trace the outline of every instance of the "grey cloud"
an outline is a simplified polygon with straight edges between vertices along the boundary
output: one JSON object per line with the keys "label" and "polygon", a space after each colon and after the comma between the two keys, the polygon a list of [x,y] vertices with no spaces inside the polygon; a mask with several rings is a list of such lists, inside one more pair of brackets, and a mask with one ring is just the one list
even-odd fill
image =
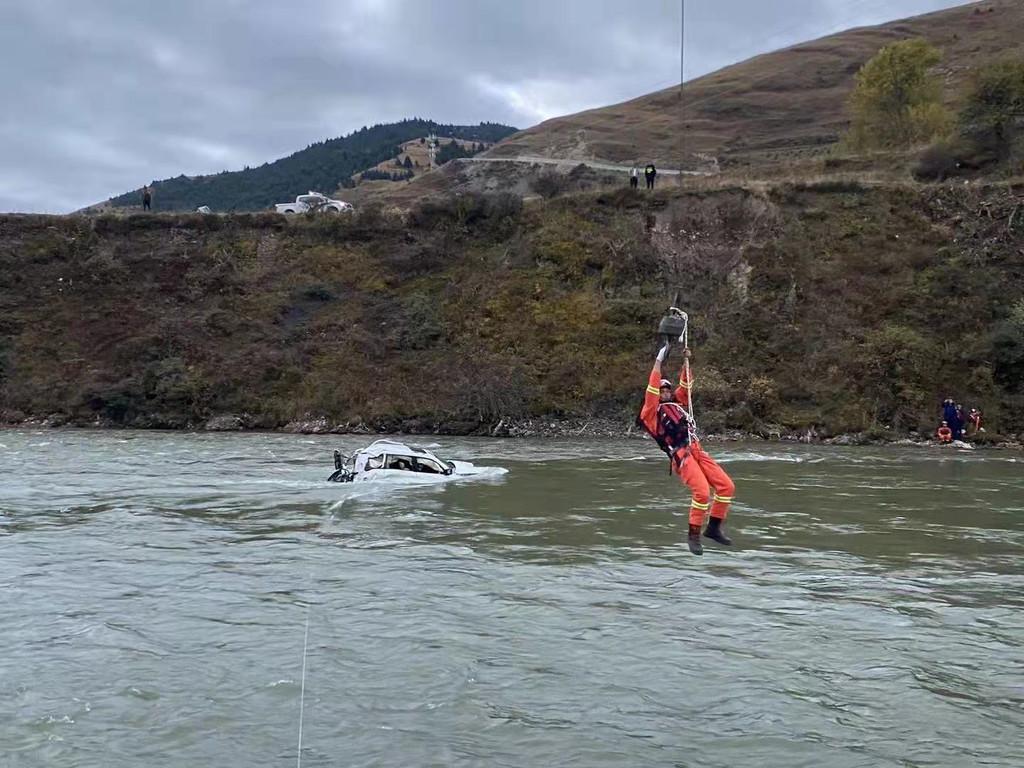
{"label": "grey cloud", "polygon": [[[544,118],[625,100],[679,82],[680,3],[661,0],[449,0],[440,4],[401,0],[310,0],[300,3],[180,0],[173,3],[142,3],[137,0],[36,0],[0,7],[0,64],[7,75],[0,83],[0,210],[69,211],[154,179],[255,165],[366,125],[415,115],[447,122],[500,121],[526,127]],[[687,0],[687,78],[749,56],[854,25],[876,23],[956,4],[947,0]]]}

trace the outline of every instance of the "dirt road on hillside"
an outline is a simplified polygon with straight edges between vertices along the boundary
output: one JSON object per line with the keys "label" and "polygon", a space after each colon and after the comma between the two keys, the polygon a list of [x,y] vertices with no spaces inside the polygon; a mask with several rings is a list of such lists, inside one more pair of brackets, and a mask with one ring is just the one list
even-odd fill
{"label": "dirt road on hillside", "polygon": [[[554,158],[532,155],[519,155],[511,157],[487,157],[477,156],[466,159],[473,162],[539,164],[570,167],[575,167],[581,164],[590,168],[628,173],[632,166],[589,160],[567,159]],[[708,176],[715,175],[708,172],[658,168],[658,175],[676,176],[680,175],[695,176]],[[638,166],[642,174],[644,166]]]}

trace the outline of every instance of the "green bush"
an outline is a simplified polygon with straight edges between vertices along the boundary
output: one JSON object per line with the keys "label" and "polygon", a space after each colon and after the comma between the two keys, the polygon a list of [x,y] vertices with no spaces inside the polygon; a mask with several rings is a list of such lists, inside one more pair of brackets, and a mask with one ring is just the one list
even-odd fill
{"label": "green bush", "polygon": [[569,185],[568,179],[563,175],[556,171],[546,170],[537,175],[531,182],[531,189],[537,194],[547,199],[553,198],[565,192]]}
{"label": "green bush", "polygon": [[999,142],[1004,145],[1008,144],[1016,130],[1017,123],[1024,115],[1024,59],[1013,59],[996,62],[983,67],[976,72],[960,119],[966,126],[984,128],[992,131]]}
{"label": "green bush", "polygon": [[939,51],[921,38],[897,42],[884,47],[860,69],[856,77],[856,85],[850,101],[852,120],[847,142],[856,149],[902,148],[929,141],[948,134],[953,120],[942,104],[940,81],[929,72],[941,59]]}
{"label": "green bush", "polygon": [[930,383],[933,377],[932,344],[914,329],[894,324],[887,324],[878,329],[867,333],[854,361],[858,387],[864,399],[873,404],[873,421],[898,430],[909,429],[918,425],[921,414],[931,407]]}
{"label": "green bush", "polygon": [[508,193],[488,194],[474,193],[427,198],[418,203],[409,213],[408,218],[409,223],[418,228],[429,230],[457,227],[492,233],[507,225],[509,218],[514,219],[518,217],[522,209],[521,199]]}
{"label": "green bush", "polygon": [[997,325],[990,338],[991,357],[993,365],[993,374],[996,381],[1012,392],[1024,392],[1024,324],[1008,320]]}
{"label": "green bush", "polygon": [[949,141],[941,141],[925,149],[920,155],[912,171],[914,178],[923,181],[942,181],[957,174],[961,167],[956,149]]}

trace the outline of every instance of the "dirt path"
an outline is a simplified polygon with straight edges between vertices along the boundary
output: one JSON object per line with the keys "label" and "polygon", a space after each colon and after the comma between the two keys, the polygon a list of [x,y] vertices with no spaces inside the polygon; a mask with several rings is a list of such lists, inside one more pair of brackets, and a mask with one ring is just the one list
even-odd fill
{"label": "dirt path", "polygon": [[[513,157],[494,157],[478,156],[467,159],[473,162],[539,164],[567,167],[574,167],[582,164],[587,167],[603,170],[618,171],[628,173],[632,166],[591,160],[564,159],[530,155],[518,155]],[[658,175],[676,176],[680,175],[695,176],[710,176],[715,174],[698,171],[686,171],[678,169],[671,169],[657,168]],[[637,165],[642,175],[643,167]]]}

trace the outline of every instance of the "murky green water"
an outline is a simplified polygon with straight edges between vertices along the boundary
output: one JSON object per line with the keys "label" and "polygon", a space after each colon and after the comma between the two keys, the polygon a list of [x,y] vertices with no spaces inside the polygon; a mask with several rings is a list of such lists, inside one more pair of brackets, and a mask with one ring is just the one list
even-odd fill
{"label": "murky green water", "polygon": [[325,437],[14,431],[0,435],[0,766],[295,766],[304,630],[309,615],[302,766],[1024,766],[1024,460],[1018,454],[711,445],[738,482],[737,503],[730,528],[738,546],[694,559],[686,550],[686,498],[649,442],[592,443],[442,440],[443,454],[509,468],[508,476],[488,482],[366,494],[326,483],[333,447],[354,448],[364,440]]}

